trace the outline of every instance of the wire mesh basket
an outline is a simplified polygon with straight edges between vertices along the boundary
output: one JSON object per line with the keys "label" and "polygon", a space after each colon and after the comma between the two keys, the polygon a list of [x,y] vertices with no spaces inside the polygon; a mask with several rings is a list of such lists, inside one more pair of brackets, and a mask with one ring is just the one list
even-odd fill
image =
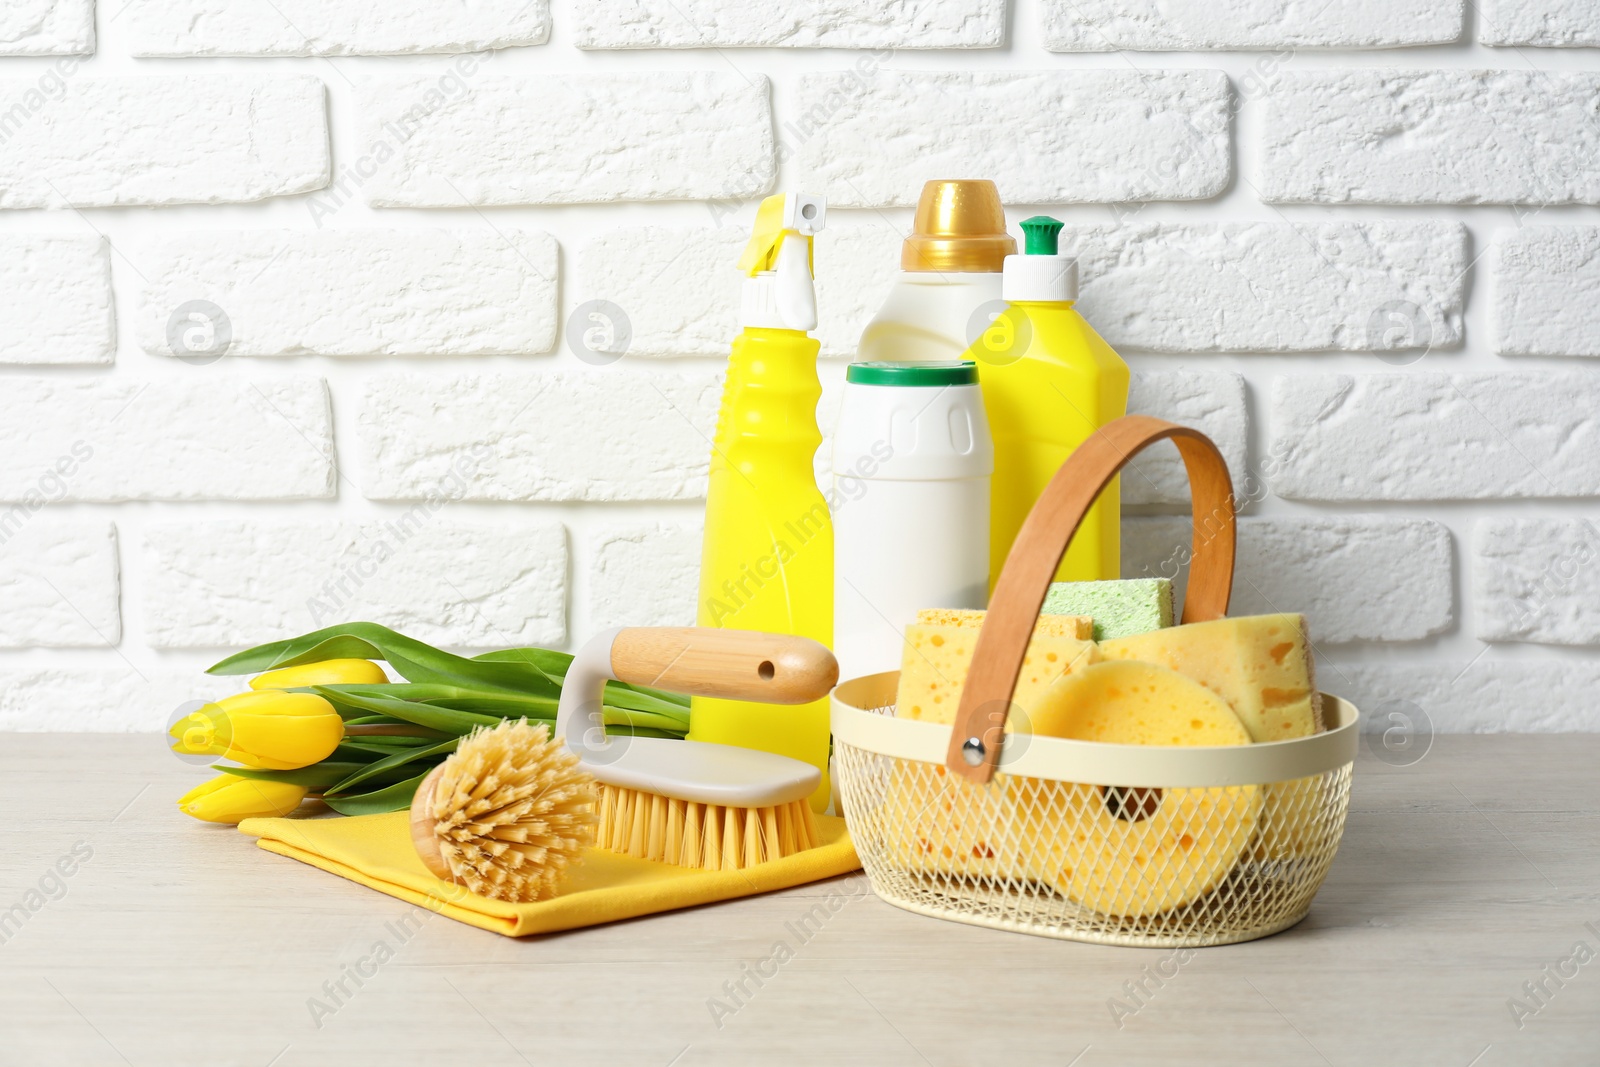
{"label": "wire mesh basket", "polygon": [[835,766],[844,816],[875,893],[891,903],[925,915],[1020,932],[1118,945],[1191,947],[1239,942],[1279,932],[1304,918],[1333,861],[1342,834],[1358,737],[1358,711],[1342,699],[1321,695],[1324,731],[1299,739],[1224,747],[1176,747],[1114,744],[1049,737],[1004,729],[1024,652],[1053,573],[1087,507],[1128,459],[1155,440],[1174,439],[1190,471],[1196,534],[1183,622],[1222,617],[1230,592],[1234,551],[1232,498],[1226,468],[1212,443],[1196,431],[1140,416],[1114,422],[1072,456],[1030,515],[998,581],[954,719],[949,725],[894,716],[898,672],[869,675],[837,686],[832,699]]}

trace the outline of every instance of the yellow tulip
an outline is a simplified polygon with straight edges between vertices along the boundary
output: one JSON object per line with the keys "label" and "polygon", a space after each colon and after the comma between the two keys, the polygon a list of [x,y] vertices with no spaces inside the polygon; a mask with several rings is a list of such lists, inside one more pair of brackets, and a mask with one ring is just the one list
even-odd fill
{"label": "yellow tulip", "polygon": [[271,690],[242,693],[208,704],[176,723],[169,732],[177,753],[219,756],[251,767],[278,770],[294,769],[316,763],[331,755],[343,737],[343,723],[332,704],[316,694]]}
{"label": "yellow tulip", "polygon": [[285,783],[250,779],[228,774],[223,774],[200,785],[183,795],[178,802],[180,810],[196,819],[218,823],[235,824],[247,818],[283,816],[296,809],[307,793],[306,787]]}
{"label": "yellow tulip", "polygon": [[383,669],[368,659],[350,658],[346,659],[334,659],[288,667],[266,672],[252,679],[249,684],[252,690],[287,689],[320,685],[386,683],[388,679]]}

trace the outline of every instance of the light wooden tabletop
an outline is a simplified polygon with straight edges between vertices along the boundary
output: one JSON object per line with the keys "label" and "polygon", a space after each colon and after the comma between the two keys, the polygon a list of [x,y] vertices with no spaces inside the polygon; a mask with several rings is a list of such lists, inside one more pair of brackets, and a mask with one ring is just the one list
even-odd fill
{"label": "light wooden tabletop", "polygon": [[[997,932],[918,917],[877,901],[861,874],[792,891],[565,934],[516,941],[433,916],[406,930],[404,903],[262,850],[229,828],[200,825],[179,814],[172,801],[202,773],[172,757],[157,736],[9,735],[0,740],[0,788],[6,814],[0,853],[0,918],[15,903],[39,905],[0,931],[0,1064],[39,1065],[495,1065],[898,1064],[1100,1065],[1105,1064],[1595,1065],[1600,1062],[1600,737],[1440,737],[1419,764],[1396,768],[1362,757],[1343,848],[1308,920],[1280,936],[1169,960],[1169,951],[1108,948]],[[771,957],[782,940],[795,955],[747,999],[729,997],[746,964]],[[794,923],[831,893],[836,910],[803,942]],[[345,975],[381,941],[393,954],[358,986]],[[342,977],[351,994],[329,1015],[312,1009]]]}

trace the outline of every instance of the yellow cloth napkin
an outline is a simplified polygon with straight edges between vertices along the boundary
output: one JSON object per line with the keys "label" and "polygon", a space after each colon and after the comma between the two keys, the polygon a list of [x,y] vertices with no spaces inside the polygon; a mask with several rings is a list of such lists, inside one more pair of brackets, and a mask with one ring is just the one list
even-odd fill
{"label": "yellow cloth napkin", "polygon": [[410,836],[408,811],[377,815],[320,819],[257,818],[241,821],[239,831],[258,838],[258,847],[298,860],[379,891],[477,927],[510,936],[559,931],[746,896],[807,883],[859,869],[860,863],[842,818],[816,816],[821,846],[739,871],[705,871],[632,858],[599,849],[586,850],[581,864],[571,873],[561,896],[540,903],[516,904],[482,897],[430,875],[416,854]]}

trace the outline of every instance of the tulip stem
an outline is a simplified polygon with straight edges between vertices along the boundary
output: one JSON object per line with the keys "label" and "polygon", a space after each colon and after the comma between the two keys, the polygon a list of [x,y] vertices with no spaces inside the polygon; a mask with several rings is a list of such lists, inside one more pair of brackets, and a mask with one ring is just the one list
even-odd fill
{"label": "tulip stem", "polygon": [[422,727],[405,724],[347,724],[344,729],[345,737],[376,736],[412,737],[431,739],[445,739],[452,735]]}

